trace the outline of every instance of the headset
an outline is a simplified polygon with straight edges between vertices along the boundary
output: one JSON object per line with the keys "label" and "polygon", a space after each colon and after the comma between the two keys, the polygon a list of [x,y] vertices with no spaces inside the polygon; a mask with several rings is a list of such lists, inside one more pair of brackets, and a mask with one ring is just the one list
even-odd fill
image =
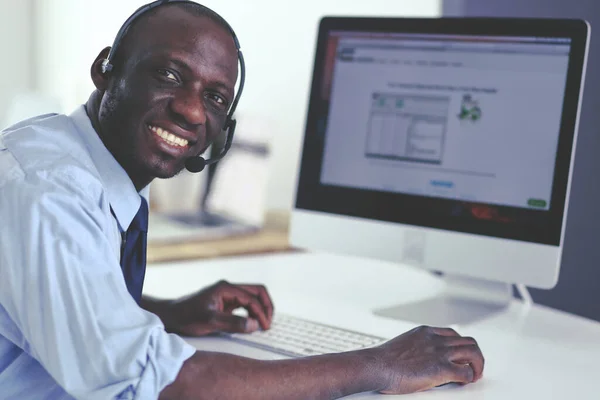
{"label": "headset", "polygon": [[[188,171],[195,173],[200,172],[208,165],[213,164],[222,159],[231,147],[236,126],[236,121],[233,116],[241,95],[244,86],[245,78],[245,65],[243,56],[237,36],[229,24],[224,22],[228,29],[234,40],[237,51],[240,68],[240,80],[238,89],[227,116],[222,130],[227,132],[227,138],[224,147],[218,155],[209,159],[205,159],[199,156],[188,158],[185,163],[185,166]],[[119,45],[129,29],[132,23],[143,14],[163,5],[175,3],[184,3],[193,4],[200,6],[217,15],[215,12],[193,1],[187,0],[158,0],[138,8],[125,22],[118,32],[116,37],[107,57],[102,64],[102,72],[105,74],[113,70],[112,59],[116,53]]]}

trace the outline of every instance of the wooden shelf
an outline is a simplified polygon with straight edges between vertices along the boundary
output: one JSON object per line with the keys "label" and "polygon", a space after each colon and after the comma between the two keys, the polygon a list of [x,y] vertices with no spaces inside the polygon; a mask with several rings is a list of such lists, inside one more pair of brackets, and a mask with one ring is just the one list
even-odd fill
{"label": "wooden shelf", "polygon": [[203,259],[221,257],[277,252],[296,251],[289,246],[288,236],[289,212],[273,211],[267,214],[265,227],[257,232],[249,234],[233,236],[221,239],[182,242],[178,243],[155,243],[151,242],[148,244],[147,259],[147,264],[194,259]]}

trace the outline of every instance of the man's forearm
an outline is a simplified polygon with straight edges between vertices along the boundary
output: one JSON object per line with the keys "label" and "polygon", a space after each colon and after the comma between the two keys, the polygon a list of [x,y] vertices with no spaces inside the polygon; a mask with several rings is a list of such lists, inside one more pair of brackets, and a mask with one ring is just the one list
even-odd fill
{"label": "man's forearm", "polygon": [[149,312],[156,314],[161,320],[165,326],[169,325],[167,308],[170,304],[171,300],[157,299],[149,296],[143,295],[140,303],[140,307]]}
{"label": "man's forearm", "polygon": [[156,308],[161,306],[161,304],[165,304],[170,301],[168,300],[158,299],[147,295],[143,295],[140,302],[140,306],[148,311],[153,312]]}
{"label": "man's forearm", "polygon": [[378,390],[385,386],[375,357],[370,357],[367,351],[353,352],[285,360],[256,360],[228,354],[208,352],[198,352],[185,362],[175,382],[169,386],[161,393],[160,400],[182,399],[244,399],[249,400],[292,399],[335,399],[355,393]]}

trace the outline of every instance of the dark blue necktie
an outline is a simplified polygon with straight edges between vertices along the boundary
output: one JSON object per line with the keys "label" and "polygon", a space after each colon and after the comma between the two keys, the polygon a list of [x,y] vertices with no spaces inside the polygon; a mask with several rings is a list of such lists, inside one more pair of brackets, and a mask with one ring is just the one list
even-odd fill
{"label": "dark blue necktie", "polygon": [[145,199],[141,196],[141,204],[137,213],[124,236],[124,243],[122,247],[121,264],[122,269],[128,290],[136,302],[140,303],[141,298],[146,266],[147,237],[148,223],[148,206]]}

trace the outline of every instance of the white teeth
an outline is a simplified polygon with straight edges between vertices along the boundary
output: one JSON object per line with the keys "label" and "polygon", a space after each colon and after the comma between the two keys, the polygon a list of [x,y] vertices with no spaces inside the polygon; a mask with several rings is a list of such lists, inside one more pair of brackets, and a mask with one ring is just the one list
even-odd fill
{"label": "white teeth", "polygon": [[168,143],[172,145],[176,145],[182,147],[188,146],[188,140],[179,137],[159,127],[149,126],[150,130],[151,130]]}

